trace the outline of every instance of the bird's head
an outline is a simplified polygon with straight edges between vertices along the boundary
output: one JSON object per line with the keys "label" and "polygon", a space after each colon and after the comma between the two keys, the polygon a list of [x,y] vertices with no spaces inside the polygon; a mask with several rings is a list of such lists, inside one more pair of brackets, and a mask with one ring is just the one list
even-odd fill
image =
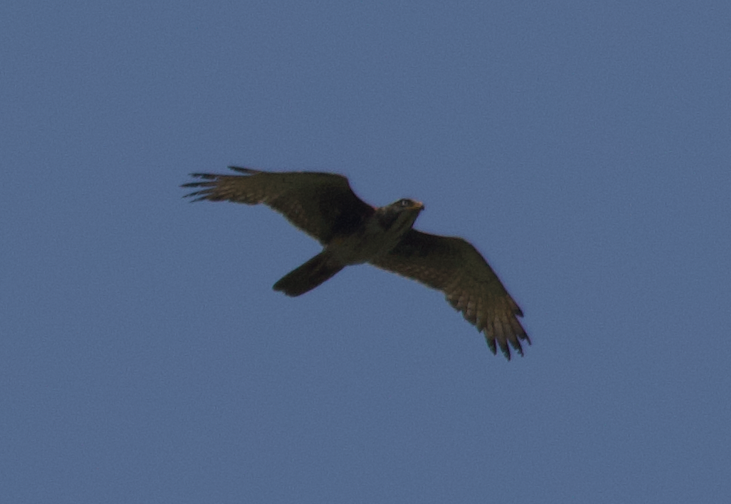
{"label": "bird's head", "polygon": [[394,211],[401,213],[412,213],[418,216],[419,212],[420,212],[424,209],[424,205],[420,202],[407,198],[403,198],[387,206],[386,208],[390,208]]}
{"label": "bird's head", "polygon": [[417,201],[405,198],[397,201],[389,205],[377,209],[376,215],[382,228],[386,229],[391,233],[402,235],[408,231],[413,225],[420,212],[424,209],[424,205]]}

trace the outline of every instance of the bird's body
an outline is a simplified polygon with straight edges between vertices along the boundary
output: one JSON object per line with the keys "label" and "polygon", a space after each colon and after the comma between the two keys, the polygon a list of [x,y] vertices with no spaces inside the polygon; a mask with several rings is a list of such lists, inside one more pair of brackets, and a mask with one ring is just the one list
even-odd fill
{"label": "bird's body", "polygon": [[323,251],[276,282],[273,288],[291,296],[298,296],[316,287],[333,276],[346,266],[367,263],[416,280],[430,287],[444,291],[449,302],[483,333],[494,354],[497,342],[505,356],[510,359],[509,343],[522,356],[521,340],[531,342],[518,320],[522,313],[485,260],[474,247],[463,239],[426,234],[413,229],[413,224],[425,206],[411,199],[402,199],[383,207],[375,208],[360,200],[352,191],[346,178],[337,174],[310,172],[266,172],[245,168],[229,167],[246,175],[191,174],[204,180],[182,185],[201,189],[185,196],[195,196],[194,200],[229,201],[250,204],[266,204],[282,214],[293,224],[320,241]]}
{"label": "bird's body", "polygon": [[366,219],[361,227],[348,234],[333,237],[329,243],[325,245],[325,250],[328,251],[345,265],[354,265],[370,262],[392,250],[401,240],[404,234],[410,230],[423,207],[421,203],[403,199],[398,202],[400,211],[390,211],[389,207],[380,208],[376,210],[371,218]]}

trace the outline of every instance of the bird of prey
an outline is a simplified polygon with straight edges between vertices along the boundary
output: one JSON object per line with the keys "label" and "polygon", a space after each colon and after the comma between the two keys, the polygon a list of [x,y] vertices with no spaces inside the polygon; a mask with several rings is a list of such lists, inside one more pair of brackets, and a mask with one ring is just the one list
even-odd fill
{"label": "bird of prey", "polygon": [[190,175],[201,180],[181,185],[198,190],[185,195],[193,200],[228,201],[253,205],[262,203],[282,214],[294,225],[319,241],[324,246],[321,252],[276,282],[272,288],[289,296],[298,296],[311,290],[332,277],[346,266],[367,263],[412,279],[444,293],[448,302],[483,333],[493,355],[498,345],[506,358],[510,359],[510,346],[522,356],[521,340],[531,344],[530,339],[518,320],[523,313],[486,261],[473,245],[460,238],[439,236],[421,232],[411,228],[425,205],[410,199],[401,199],[389,205],[375,208],[362,201],[352,190],[346,177],[331,173],[309,172],[269,172],[231,166],[239,175],[196,173]]}

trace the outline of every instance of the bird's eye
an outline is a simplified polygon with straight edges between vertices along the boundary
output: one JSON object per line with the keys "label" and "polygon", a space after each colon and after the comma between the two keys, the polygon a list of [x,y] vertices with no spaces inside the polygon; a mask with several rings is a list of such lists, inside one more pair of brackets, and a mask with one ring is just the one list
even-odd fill
{"label": "bird's eye", "polygon": [[410,200],[406,199],[401,199],[399,203],[401,207],[406,207],[410,206],[411,203]]}

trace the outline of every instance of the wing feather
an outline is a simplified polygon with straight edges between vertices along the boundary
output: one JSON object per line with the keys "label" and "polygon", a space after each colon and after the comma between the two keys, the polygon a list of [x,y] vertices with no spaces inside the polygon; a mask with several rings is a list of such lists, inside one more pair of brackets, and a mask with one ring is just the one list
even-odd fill
{"label": "wing feather", "polygon": [[411,229],[392,251],[372,262],[375,266],[418,281],[430,287],[444,292],[448,302],[483,333],[492,352],[496,354],[496,345],[510,360],[510,346],[522,356],[521,340],[531,344],[530,339],[518,320],[523,313],[504,287],[495,273],[480,253],[468,242],[460,238],[436,236]]}
{"label": "wing feather", "polygon": [[356,196],[352,190],[346,177],[337,174],[313,172],[265,172],[246,168],[228,167],[245,175],[226,175],[202,173],[194,173],[190,175],[203,180],[185,184],[181,187],[200,188],[185,197],[194,197],[193,201],[205,200],[216,201],[228,201],[253,205],[262,203],[281,213],[294,225],[320,241],[325,246],[334,236],[347,235],[358,229],[375,210]]}

